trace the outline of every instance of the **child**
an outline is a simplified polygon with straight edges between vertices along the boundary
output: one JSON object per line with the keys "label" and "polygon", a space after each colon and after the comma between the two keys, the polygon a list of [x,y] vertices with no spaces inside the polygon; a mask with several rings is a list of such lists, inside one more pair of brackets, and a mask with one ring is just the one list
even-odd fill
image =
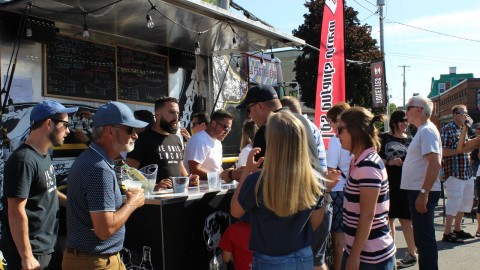
{"label": "child", "polygon": [[230,262],[233,257],[234,263],[234,270],[250,270],[250,266],[252,262],[253,258],[253,253],[249,249],[249,241],[251,228],[250,223],[243,221],[239,220],[239,221],[229,226],[222,236],[219,246],[223,250],[222,254],[223,260],[226,263]]}

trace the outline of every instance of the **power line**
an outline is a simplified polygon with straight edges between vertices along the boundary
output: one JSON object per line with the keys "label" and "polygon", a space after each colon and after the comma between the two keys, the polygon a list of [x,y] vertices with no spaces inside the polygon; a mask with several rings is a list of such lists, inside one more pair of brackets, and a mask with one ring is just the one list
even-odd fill
{"label": "power line", "polygon": [[375,7],[377,7],[377,5],[376,4],[369,2],[371,1],[365,0],[364,1]]}
{"label": "power line", "polygon": [[[371,13],[373,13],[375,12],[371,10],[360,3],[356,0],[353,0],[354,2],[358,4],[358,5]],[[374,5],[375,7],[377,6],[375,5]]]}
{"label": "power line", "polygon": [[480,43],[480,40],[473,39],[462,37],[444,33],[419,27],[410,25],[404,23],[388,20],[387,23],[397,24],[408,27],[436,34],[450,37],[460,39],[469,41],[476,42]]}

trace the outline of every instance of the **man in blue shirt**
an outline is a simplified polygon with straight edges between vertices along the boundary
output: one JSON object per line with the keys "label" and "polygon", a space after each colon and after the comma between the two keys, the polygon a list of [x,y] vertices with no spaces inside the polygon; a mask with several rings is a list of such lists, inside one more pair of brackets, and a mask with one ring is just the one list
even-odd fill
{"label": "man in blue shirt", "polygon": [[139,138],[134,128],[144,128],[148,123],[134,119],[133,113],[125,104],[118,102],[110,102],[99,107],[93,119],[94,127],[92,135],[92,142],[87,150],[82,153],[73,164],[68,177],[68,193],[69,199],[67,203],[67,237],[62,266],[63,269],[126,269],[120,258],[119,252],[122,248],[125,235],[125,223],[136,208],[143,206],[144,202],[143,190],[137,191],[128,191],[126,195],[127,201],[122,205],[122,198],[114,169],[113,160],[119,156],[120,152],[128,152],[133,151],[135,140]]}

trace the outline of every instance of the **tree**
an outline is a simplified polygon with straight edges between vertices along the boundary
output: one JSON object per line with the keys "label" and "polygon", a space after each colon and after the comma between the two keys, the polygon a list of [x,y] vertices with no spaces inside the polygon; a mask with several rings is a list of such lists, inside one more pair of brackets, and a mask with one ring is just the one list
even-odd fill
{"label": "tree", "polygon": [[[358,12],[350,7],[345,7],[345,55],[346,59],[365,62],[370,62],[374,60],[382,59],[382,54],[377,46],[377,41],[371,37],[371,26],[366,24],[361,25],[357,17]],[[315,102],[318,68],[319,52],[308,47],[304,47],[303,54],[296,59],[295,64],[296,79],[300,86],[302,98],[306,105],[313,108],[315,107]],[[370,76],[370,64],[348,64],[346,67],[346,96],[347,102],[351,104],[370,108],[372,104]],[[305,22],[293,31],[293,35],[303,39],[309,44],[316,46],[320,45],[320,36],[324,5],[324,0],[311,0],[304,4],[308,9],[310,13],[304,14]]]}

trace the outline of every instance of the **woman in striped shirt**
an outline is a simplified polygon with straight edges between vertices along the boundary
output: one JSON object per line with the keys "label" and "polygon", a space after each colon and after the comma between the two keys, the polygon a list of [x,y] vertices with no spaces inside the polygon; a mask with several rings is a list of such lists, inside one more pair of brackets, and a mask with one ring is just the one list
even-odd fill
{"label": "woman in striped shirt", "polygon": [[344,190],[344,196],[343,223],[346,243],[344,255],[342,262],[342,269],[395,269],[395,254],[396,250],[388,224],[389,200],[389,191],[387,175],[385,167],[377,152],[380,147],[378,132],[373,123],[382,120],[383,116],[375,116],[365,108],[359,107],[354,107],[345,111],[339,116],[336,135],[339,139],[343,148],[350,151],[354,156],[351,163],[349,174]]}

